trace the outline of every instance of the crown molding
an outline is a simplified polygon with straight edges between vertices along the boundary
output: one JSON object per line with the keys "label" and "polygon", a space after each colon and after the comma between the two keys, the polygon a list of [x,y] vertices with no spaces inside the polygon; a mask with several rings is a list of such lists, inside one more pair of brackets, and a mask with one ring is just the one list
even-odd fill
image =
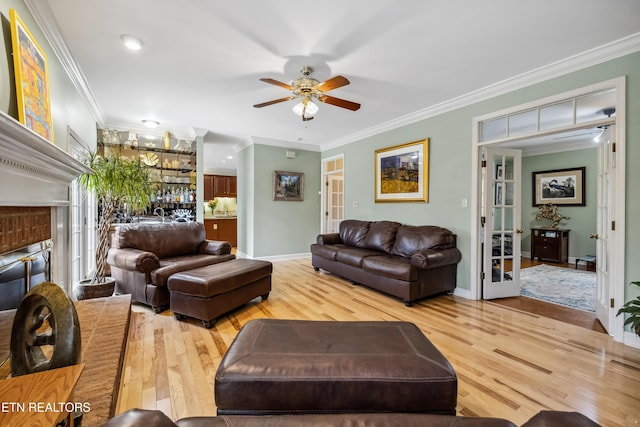
{"label": "crown molding", "polygon": [[640,33],[636,33],[619,40],[603,45],[521,74],[435,105],[417,111],[363,130],[333,140],[321,145],[321,152],[351,143],[388,131],[411,124],[455,110],[539,83],[630,54],[640,51]]}
{"label": "crown molding", "polygon": [[82,71],[77,64],[65,43],[50,7],[46,1],[32,0],[24,0],[25,5],[41,30],[62,66],[81,97],[86,104],[94,118],[101,128],[104,124],[104,114],[87,81]]}

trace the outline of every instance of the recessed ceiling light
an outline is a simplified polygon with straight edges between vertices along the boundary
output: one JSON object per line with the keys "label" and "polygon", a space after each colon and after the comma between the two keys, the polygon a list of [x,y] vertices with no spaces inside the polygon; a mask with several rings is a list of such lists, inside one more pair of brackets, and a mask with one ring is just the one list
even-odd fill
{"label": "recessed ceiling light", "polygon": [[145,119],[146,120],[142,120],[142,123],[148,128],[156,128],[158,127],[160,123],[158,121]]}
{"label": "recessed ceiling light", "polygon": [[233,156],[229,155],[228,154],[227,159],[233,159]]}
{"label": "recessed ceiling light", "polygon": [[121,39],[126,47],[131,50],[137,51],[141,49],[143,45],[143,41],[138,38],[134,36],[126,34],[122,34],[124,35],[121,35]]}

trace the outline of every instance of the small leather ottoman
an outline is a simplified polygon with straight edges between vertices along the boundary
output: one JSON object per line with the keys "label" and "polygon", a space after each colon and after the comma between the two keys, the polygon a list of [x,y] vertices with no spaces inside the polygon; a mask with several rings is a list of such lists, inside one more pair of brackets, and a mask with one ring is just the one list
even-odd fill
{"label": "small leather ottoman", "polygon": [[457,399],[457,376],[448,361],[414,324],[406,322],[355,321],[351,322],[265,319],[254,319],[245,324],[229,347],[217,370],[214,385],[215,401],[219,415],[255,415],[278,414],[391,412],[424,413],[455,415]]}
{"label": "small leather ottoman", "polygon": [[248,302],[256,297],[261,296],[263,300],[267,299],[271,289],[271,282],[272,264],[267,261],[248,259],[236,259],[171,275],[166,283],[170,293],[170,307],[177,319],[181,319],[187,316],[202,320],[203,326],[210,329],[215,323],[217,317]]}

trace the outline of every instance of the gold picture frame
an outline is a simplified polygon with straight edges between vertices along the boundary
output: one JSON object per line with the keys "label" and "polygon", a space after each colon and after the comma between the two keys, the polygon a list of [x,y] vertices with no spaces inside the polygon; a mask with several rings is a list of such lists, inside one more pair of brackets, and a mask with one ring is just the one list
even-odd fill
{"label": "gold picture frame", "polygon": [[375,151],[374,159],[375,181],[375,202],[428,202],[428,190],[429,138],[381,149]]}
{"label": "gold picture frame", "polygon": [[53,129],[51,115],[48,75],[48,65],[46,55],[14,9],[10,9],[10,20],[16,88],[18,115],[19,121],[25,126],[54,144]]}

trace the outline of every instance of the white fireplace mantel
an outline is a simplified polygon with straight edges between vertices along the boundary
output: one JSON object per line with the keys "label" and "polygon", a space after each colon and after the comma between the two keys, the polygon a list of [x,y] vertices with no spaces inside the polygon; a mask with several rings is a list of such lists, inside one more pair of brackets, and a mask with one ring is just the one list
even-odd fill
{"label": "white fireplace mantel", "polygon": [[39,135],[27,128],[6,114],[0,111],[0,205],[7,206],[59,206],[68,205],[68,187],[70,182],[83,173],[90,173],[91,169]]}

